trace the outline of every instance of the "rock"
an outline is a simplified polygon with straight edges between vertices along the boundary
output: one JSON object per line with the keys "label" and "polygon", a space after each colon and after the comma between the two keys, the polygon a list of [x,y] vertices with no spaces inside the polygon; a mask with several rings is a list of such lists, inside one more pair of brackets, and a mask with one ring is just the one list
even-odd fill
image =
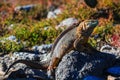
{"label": "rock", "polygon": [[12,30],[14,26],[14,24],[10,24],[8,27],[8,30]]}
{"label": "rock", "polygon": [[11,58],[12,58],[12,60],[24,59],[25,60],[34,60],[39,61],[40,56],[41,55],[32,53],[22,52],[14,52]]}
{"label": "rock", "polygon": [[88,76],[83,79],[84,80],[104,80],[104,79],[94,76]]}
{"label": "rock", "polygon": [[[16,52],[12,53],[12,55],[8,55],[10,54],[0,57],[0,65],[1,63],[0,69],[2,70],[0,70],[2,74],[9,66],[10,65],[12,65],[10,64],[17,60],[21,59],[26,60],[32,60],[40,62],[38,61],[45,59],[45,56],[46,58],[47,54],[40,54],[25,52]],[[42,51],[46,51],[47,53],[47,50],[50,50],[52,46],[52,44],[48,44],[50,45],[42,45],[42,49],[41,47]],[[17,64],[12,68],[17,69],[21,69],[26,67],[26,65],[22,64]],[[37,49],[39,50],[40,47],[38,45]]]}
{"label": "rock", "polygon": [[50,7],[49,5],[48,11],[54,11],[57,7],[58,6],[52,5]]}
{"label": "rock", "polygon": [[47,30],[52,26],[47,26],[43,28],[45,29],[43,30]]}
{"label": "rock", "polygon": [[32,5],[28,5],[22,6],[22,9],[20,10],[24,10],[28,11],[36,5],[30,4]]}
{"label": "rock", "polygon": [[[63,57],[56,70],[55,71],[55,77],[56,79],[54,80],[105,80],[107,79],[107,75],[106,71],[108,71],[108,70],[116,65],[116,63],[119,63],[120,62],[119,58],[117,58],[115,57],[119,55],[117,55],[108,53],[100,52],[96,52],[92,54],[94,55],[90,55],[86,53],[76,51],[72,51],[70,52]],[[26,79],[29,78],[35,79],[39,79],[38,80],[42,78],[46,79],[45,80],[49,79],[48,78],[45,72],[42,72],[44,71],[29,68],[26,66],[21,67],[19,66],[23,66],[19,64],[14,67],[15,69],[17,69],[15,68],[20,69],[16,71],[22,70],[21,69],[23,70],[20,72],[15,73],[15,74],[17,77],[15,79],[19,77],[19,76],[16,75],[22,75],[20,76],[27,75],[23,77]],[[33,60],[32,57],[34,57],[33,54],[25,53],[26,54],[22,53],[17,53],[18,55],[16,56],[25,56],[25,57],[29,55],[32,55],[30,59]],[[46,58],[47,54],[42,54],[45,55],[41,57],[44,59]],[[11,74],[9,75],[13,75],[13,76],[12,76],[8,78],[12,78],[14,76],[14,73],[14,72]],[[44,48],[48,47],[47,45],[42,48]],[[116,77],[114,78],[119,80],[119,78]],[[118,70],[116,67],[116,71]],[[34,55],[36,55],[35,53]],[[116,60],[117,59],[119,60]],[[22,72],[23,71],[25,72]]]}
{"label": "rock", "polygon": [[57,17],[55,13],[51,11],[49,11],[47,17],[48,19],[52,18],[56,18]]}
{"label": "rock", "polygon": [[116,77],[109,75],[108,74],[107,80],[120,80],[120,77]]}
{"label": "rock", "polygon": [[28,79],[32,79],[33,80],[33,79],[37,80],[35,79],[40,80],[44,80],[42,79],[47,80],[48,80],[48,77],[45,72],[35,69],[33,69],[26,67],[27,68],[17,70],[10,73],[10,74],[7,79],[9,80],[10,79],[23,79],[24,77],[25,80]]}
{"label": "rock", "polygon": [[33,47],[32,49],[36,52],[37,51],[43,53],[47,53],[51,51],[52,45],[53,44],[42,44],[44,45],[36,46],[38,45],[34,46]]}
{"label": "rock", "polygon": [[14,11],[19,11],[21,8],[21,6],[16,6],[18,7],[15,7]]}
{"label": "rock", "polygon": [[0,71],[1,71],[5,72],[8,67],[7,67],[6,63],[2,62],[4,63],[2,63],[0,68],[2,68]]}
{"label": "rock", "polygon": [[[97,41],[96,49],[99,51],[103,52],[105,51],[101,51],[101,48],[106,45],[108,45],[105,41],[101,41],[99,38],[95,41]],[[95,38],[94,37],[94,39],[95,39]]]}
{"label": "rock", "polygon": [[8,56],[10,55],[5,55],[4,57],[0,57],[0,63],[1,67],[0,65],[0,71],[3,72],[5,71],[12,62],[12,59]]}
{"label": "rock", "polygon": [[114,67],[108,68],[107,71],[109,74],[116,76],[120,76],[120,66],[116,66]]}
{"label": "rock", "polygon": [[24,46],[21,42],[21,41],[16,38],[16,36],[12,35],[8,37],[5,37],[1,38],[0,42],[1,46],[0,44],[1,47],[0,52],[0,57],[4,56],[4,55],[8,54],[8,53],[13,51],[22,49]]}
{"label": "rock", "polygon": [[[1,72],[7,71],[5,70],[15,61],[19,59],[28,60],[34,60],[39,62],[44,56],[45,55],[40,56],[39,54],[30,53],[22,52],[14,52],[11,56],[9,55],[5,55],[5,56],[0,58],[0,66],[1,64],[0,69]],[[17,64],[12,68],[17,69],[21,68],[21,69],[26,67],[26,65],[22,64]]]}
{"label": "rock", "polygon": [[7,38],[6,39],[11,41],[15,41],[15,43],[17,39],[15,38],[17,37],[12,35]]}
{"label": "rock", "polygon": [[60,29],[58,28],[64,29],[69,27],[76,23],[78,23],[78,20],[74,18],[68,18],[64,20],[57,26],[56,25],[56,29]]}
{"label": "rock", "polygon": [[4,75],[4,68],[3,64],[0,63],[0,76]]}
{"label": "rock", "polygon": [[71,52],[63,57],[62,61],[61,61],[56,70],[56,80],[80,80],[90,75],[97,76],[101,78],[105,79],[104,70],[105,69],[111,66],[115,61],[115,56],[111,54],[103,53],[95,53],[94,55],[90,55],[80,52],[74,51],[76,52]]}
{"label": "rock", "polygon": [[11,36],[4,38],[3,37],[0,41],[2,43],[7,43],[7,41],[15,42],[19,44],[20,42],[21,41],[17,39],[16,36],[12,35]]}
{"label": "rock", "polygon": [[4,79],[7,80],[36,80],[38,79],[30,78],[12,78],[8,79]]}
{"label": "rock", "polygon": [[36,5],[30,4],[32,5],[28,5],[15,7],[14,11],[18,11],[23,10],[28,11],[34,7]]}
{"label": "rock", "polygon": [[104,45],[100,48],[101,53],[102,52],[103,52],[115,55],[117,60],[119,57],[120,59],[120,49],[116,47],[108,45],[108,44]]}
{"label": "rock", "polygon": [[47,17],[48,19],[53,18],[57,18],[57,15],[62,13],[62,12],[60,8],[58,8],[53,11],[49,11]]}
{"label": "rock", "polygon": [[13,72],[9,73],[10,75],[5,76],[5,80],[14,80],[15,78],[15,80],[19,79],[17,80],[25,78],[23,79],[26,79],[27,78],[24,71],[21,69],[20,69],[16,71],[11,71]]}
{"label": "rock", "polygon": [[28,78],[42,78],[46,80],[47,78],[48,80],[48,77],[46,73],[40,70],[27,68],[24,70]]}
{"label": "rock", "polygon": [[54,13],[57,15],[62,13],[61,9],[59,8],[58,8],[54,10]]}

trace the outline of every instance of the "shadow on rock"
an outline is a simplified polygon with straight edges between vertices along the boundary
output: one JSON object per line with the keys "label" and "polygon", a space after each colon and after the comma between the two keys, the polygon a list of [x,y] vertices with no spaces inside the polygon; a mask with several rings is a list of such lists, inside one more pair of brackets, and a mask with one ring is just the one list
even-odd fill
{"label": "shadow on rock", "polygon": [[60,63],[56,71],[56,80],[79,80],[83,79],[88,76],[91,75],[100,77],[104,79],[106,78],[105,70],[110,67],[115,63],[115,56],[111,54],[103,53],[99,52],[92,54],[94,55],[90,55],[80,52],[75,51],[73,52],[68,53],[70,54],[65,55],[61,62]]}

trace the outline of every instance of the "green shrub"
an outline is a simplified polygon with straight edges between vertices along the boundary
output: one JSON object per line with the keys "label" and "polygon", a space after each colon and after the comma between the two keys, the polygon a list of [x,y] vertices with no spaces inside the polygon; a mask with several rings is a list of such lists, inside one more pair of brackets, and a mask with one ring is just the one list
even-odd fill
{"label": "green shrub", "polygon": [[47,21],[45,24],[45,22],[42,24],[37,24],[29,26],[25,25],[20,25],[14,26],[14,29],[10,32],[12,32],[11,35],[14,35],[18,38],[16,39],[20,39],[22,42],[26,42],[29,44],[27,46],[39,45],[45,43],[45,44],[48,43],[52,43],[58,35],[59,33],[60,35],[61,30],[56,30],[54,27],[50,26],[46,27],[48,28],[46,31],[44,27],[41,26],[45,26],[49,25]]}
{"label": "green shrub", "polygon": [[[57,25],[63,20],[70,17],[73,17],[79,20],[80,21],[85,20],[90,18],[90,16],[94,14],[97,10],[89,8],[89,7],[83,4],[83,5],[78,2],[76,2],[80,0],[73,0],[75,1],[71,1],[71,3],[68,3],[63,1],[64,5],[64,9],[62,13],[57,16],[57,18],[47,19],[45,19],[47,14],[47,9],[44,5],[44,8],[42,5],[38,5],[34,8],[29,11],[30,12],[23,11],[19,11],[16,16],[10,15],[3,21],[1,19],[0,23],[0,27],[1,25],[0,30],[1,35],[0,36],[1,38],[5,36],[13,35],[17,37],[17,39],[21,40],[21,42],[23,42],[19,44],[15,43],[16,42],[7,41],[7,43],[1,43],[0,41],[0,51],[5,52],[11,52],[18,51],[24,47],[22,43],[26,43],[25,47],[26,45],[29,49],[30,48],[34,45],[40,45],[44,43],[44,44],[53,43],[56,38],[62,31],[63,30],[56,30],[55,27]],[[100,35],[99,36],[96,40],[94,37],[91,37],[90,38],[88,42],[94,47],[96,47],[97,41],[97,39],[103,40],[104,41],[109,42],[109,39],[114,32],[118,33],[118,31],[115,31],[120,29],[116,28],[115,26],[113,31],[113,22],[117,23],[114,21],[104,22],[104,25],[98,25],[98,26],[93,33],[93,36],[96,35]],[[120,17],[120,11],[119,13],[120,8],[120,4],[117,5],[117,6],[112,3],[114,1],[110,0],[100,0],[102,1],[97,1],[99,2],[97,6],[97,8],[101,8],[108,7],[113,10],[116,15],[117,13],[117,17]],[[7,28],[12,24],[14,24],[13,29],[9,31]],[[46,31],[45,28],[48,27],[48,28]],[[112,17],[115,18],[116,18],[116,16]],[[1,4],[0,6],[2,6]]]}
{"label": "green shrub", "polygon": [[30,26],[23,25],[15,27],[12,34],[14,35],[19,39],[24,41],[25,40],[29,38],[30,34],[29,28],[28,27]]}
{"label": "green shrub", "polygon": [[24,47],[22,43],[18,43],[8,40],[4,40],[4,42],[0,42],[0,52],[4,53],[8,53],[18,51],[22,49],[24,48],[22,47]]}
{"label": "green shrub", "polygon": [[[97,26],[94,31],[92,35],[94,36],[92,38],[91,36],[88,42],[94,47],[97,47],[97,41],[103,41],[109,43],[110,36],[113,34],[113,28],[114,28],[113,24],[109,23],[108,24],[100,26]],[[94,37],[97,35],[97,38]]]}

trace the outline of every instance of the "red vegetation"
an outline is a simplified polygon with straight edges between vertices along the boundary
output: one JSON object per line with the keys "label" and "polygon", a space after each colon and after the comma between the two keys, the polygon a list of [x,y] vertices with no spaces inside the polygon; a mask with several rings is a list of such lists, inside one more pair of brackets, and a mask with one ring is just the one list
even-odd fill
{"label": "red vegetation", "polygon": [[111,39],[111,43],[113,46],[120,47],[120,35],[114,34]]}

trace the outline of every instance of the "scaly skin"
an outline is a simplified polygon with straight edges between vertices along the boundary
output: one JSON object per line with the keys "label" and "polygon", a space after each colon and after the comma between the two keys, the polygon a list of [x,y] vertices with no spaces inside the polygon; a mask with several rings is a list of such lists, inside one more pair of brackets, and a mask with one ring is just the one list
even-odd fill
{"label": "scaly skin", "polygon": [[[52,60],[51,58],[50,64],[48,68],[48,74],[50,77],[53,73],[53,71],[57,66],[64,55],[70,51],[74,49],[80,51],[82,51],[88,53],[94,53],[89,51],[92,51],[88,49],[86,52],[87,47],[86,43],[87,44],[91,47],[90,48],[92,47],[87,43],[89,38],[89,37],[93,31],[96,26],[97,26],[98,22],[99,21],[93,20],[87,20],[85,21],[81,23],[80,24],[80,25],[76,27],[71,30],[70,30],[63,36],[62,36],[56,45],[52,53],[51,54]],[[80,47],[81,46],[83,47]]]}
{"label": "scaly skin", "polygon": [[[48,65],[46,64],[50,65],[46,67],[49,67],[47,68],[48,72],[48,76],[52,76],[53,72],[53,71],[57,66],[64,55],[70,51],[74,49],[80,51],[86,52],[87,51],[87,53],[93,53],[90,51],[95,50],[87,43],[89,38],[89,37],[93,31],[96,26],[97,26],[98,22],[97,20],[87,20],[85,21],[79,24],[81,25],[78,26],[70,27],[61,33],[56,40],[54,44],[48,60],[46,61],[49,62],[45,64]],[[15,62],[14,61],[13,65],[9,67],[6,73],[7,75],[7,73],[11,67],[13,66]],[[30,64],[22,62],[23,63],[31,66],[33,65],[29,65],[33,63],[31,61]],[[86,50],[87,48],[87,46],[91,47],[87,50]],[[38,66],[42,67],[40,66],[44,67],[43,65],[36,65]]]}

